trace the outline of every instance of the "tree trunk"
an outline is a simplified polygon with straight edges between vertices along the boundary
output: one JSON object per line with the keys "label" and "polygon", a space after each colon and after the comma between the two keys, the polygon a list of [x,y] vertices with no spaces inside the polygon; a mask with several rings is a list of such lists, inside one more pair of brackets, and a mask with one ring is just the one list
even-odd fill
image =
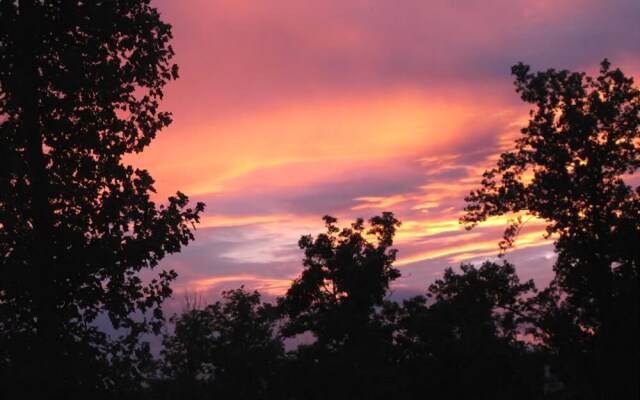
{"label": "tree trunk", "polygon": [[57,346],[56,305],[54,295],[54,277],[55,264],[53,248],[54,239],[47,166],[44,147],[43,128],[41,124],[41,104],[39,90],[42,80],[38,65],[37,49],[41,46],[37,32],[39,28],[38,8],[32,0],[20,0],[19,7],[22,23],[22,29],[17,40],[16,69],[22,89],[19,100],[20,111],[19,134],[26,143],[25,153],[26,177],[29,183],[29,191],[27,198],[30,203],[27,208],[33,231],[30,243],[30,259],[28,265],[32,295],[35,306],[36,328],[36,353],[33,360],[36,364],[34,370],[36,383],[32,389],[40,393],[40,398],[54,398],[57,394],[55,388],[59,382],[56,376],[61,366],[57,365],[53,356]]}

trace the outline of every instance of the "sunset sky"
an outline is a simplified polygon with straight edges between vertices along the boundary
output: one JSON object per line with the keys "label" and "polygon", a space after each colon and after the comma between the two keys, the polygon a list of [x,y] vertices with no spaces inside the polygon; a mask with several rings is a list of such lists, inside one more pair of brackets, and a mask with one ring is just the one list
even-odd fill
{"label": "sunset sky", "polygon": [[[160,267],[176,269],[180,276],[173,288],[180,291],[201,291],[207,300],[216,299],[220,291],[244,285],[270,296],[281,294],[301,271],[302,254],[296,243],[301,235],[323,231],[322,215],[330,214],[346,225],[356,217],[368,218],[383,211],[393,211],[404,224],[397,235],[398,265],[403,275],[392,287],[396,296],[421,292],[449,266],[495,258],[505,219],[495,220],[469,232],[457,223],[464,206],[464,196],[479,185],[482,172],[493,165],[499,153],[509,148],[528,119],[528,108],[515,93],[509,67],[522,60],[536,70],[552,68],[596,72],[603,57],[638,80],[640,69],[640,6],[639,0],[565,0],[561,1],[469,0],[328,1],[161,0],[153,2],[166,22],[173,24],[175,61],[180,66],[180,79],[167,85],[163,107],[173,113],[174,121],[133,164],[149,169],[163,199],[178,190],[207,205],[206,214],[196,232],[196,239],[181,254],[168,257]],[[530,223],[506,258],[515,263],[520,275],[546,284],[552,274],[553,242],[541,238],[541,224]]]}

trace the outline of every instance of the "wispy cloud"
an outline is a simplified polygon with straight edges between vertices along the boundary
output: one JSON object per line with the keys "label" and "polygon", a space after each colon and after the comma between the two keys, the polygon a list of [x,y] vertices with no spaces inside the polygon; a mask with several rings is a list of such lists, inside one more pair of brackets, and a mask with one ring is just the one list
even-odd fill
{"label": "wispy cloud", "polygon": [[[209,205],[195,241],[184,252],[163,262],[181,273],[176,289],[214,291],[246,284],[272,295],[282,292],[301,269],[297,241],[301,234],[322,232],[322,214],[332,214],[345,222],[391,209],[404,223],[397,236],[398,262],[405,276],[396,285],[410,291],[433,280],[444,267],[496,256],[506,219],[495,219],[470,232],[457,223],[464,207],[463,197],[478,186],[483,171],[495,163],[500,152],[511,147],[528,117],[528,108],[513,91],[508,67],[521,60],[537,69],[553,67],[594,71],[605,56],[629,73],[640,70],[640,4],[635,0],[491,1],[328,1],[324,0],[263,2],[236,0],[178,2],[165,0],[156,2],[165,19],[174,25],[176,57],[182,77],[168,88],[163,106],[174,113],[174,124],[160,135],[148,150],[130,160],[148,169],[156,179],[160,198],[178,189]],[[518,246],[507,255],[526,276],[549,280],[553,258],[551,241],[540,238],[541,222],[531,222],[519,237]]]}

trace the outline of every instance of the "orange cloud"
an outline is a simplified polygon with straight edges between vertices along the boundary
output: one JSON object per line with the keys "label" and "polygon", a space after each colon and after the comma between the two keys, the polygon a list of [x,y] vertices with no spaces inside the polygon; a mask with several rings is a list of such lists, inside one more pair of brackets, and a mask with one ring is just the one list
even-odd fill
{"label": "orange cloud", "polygon": [[[182,123],[180,131],[161,135],[148,150],[132,158],[134,164],[147,168],[158,178],[157,186],[160,192],[168,192],[169,188],[178,188],[192,195],[225,191],[233,182],[254,171],[301,162],[320,161],[324,168],[314,172],[312,176],[288,176],[272,177],[276,182],[265,183],[295,186],[302,180],[312,181],[320,177],[340,174],[343,162],[359,162],[364,169],[368,160],[414,155],[418,158],[427,154],[434,154],[468,139],[473,133],[469,126],[476,128],[485,121],[494,122],[491,116],[499,114],[492,110],[503,108],[489,100],[431,98],[411,90],[397,90],[382,95],[372,96],[367,93],[295,102],[212,119],[193,126]],[[169,154],[172,162],[166,162]]]}
{"label": "orange cloud", "polygon": [[352,207],[352,210],[358,210],[375,208],[380,209],[391,209],[401,203],[411,200],[409,196],[399,194],[386,197],[359,197],[353,200],[364,202],[362,204]]}
{"label": "orange cloud", "polygon": [[263,294],[270,295],[281,295],[285,293],[294,278],[288,279],[277,279],[247,274],[241,274],[239,275],[233,275],[223,276],[193,280],[186,283],[188,287],[196,291],[203,291],[213,289],[219,287],[223,284],[229,283],[233,283],[238,286],[242,285],[246,285],[249,290],[257,290]]}
{"label": "orange cloud", "polygon": [[[615,8],[594,0],[541,1],[524,7],[513,1],[466,2],[465,8],[451,2],[391,2],[369,1],[343,2],[326,0],[261,2],[247,0],[189,1],[156,0],[164,18],[174,26],[174,47],[182,78],[168,86],[163,106],[174,113],[174,123],[159,135],[148,150],[129,159],[133,164],[149,169],[162,198],[178,189],[209,204],[195,243],[183,251],[179,266],[187,282],[203,288],[248,282],[274,292],[288,280],[290,269],[279,269],[283,262],[292,267],[299,235],[323,231],[321,215],[329,212],[346,225],[357,215],[365,218],[384,210],[394,211],[404,224],[398,232],[399,266],[440,256],[455,261],[495,255],[507,217],[491,219],[469,233],[458,222],[467,192],[478,187],[484,170],[496,164],[500,152],[513,147],[513,140],[528,120],[527,105],[521,102],[510,83],[508,66],[519,59],[532,64],[535,70],[551,67],[593,71],[604,53],[625,71],[637,71],[640,64],[634,35],[620,32],[637,32],[636,3],[626,0]],[[551,244],[529,229],[542,229],[543,222],[531,221],[519,238],[517,249]],[[267,265],[271,272],[246,274],[245,263]],[[219,257],[218,269],[188,273],[195,264],[216,265],[214,258]],[[202,280],[188,277],[201,274],[225,275]],[[207,253],[201,241],[215,246]],[[607,29],[614,20],[617,30]]]}
{"label": "orange cloud", "polygon": [[199,228],[214,228],[233,227],[249,225],[264,224],[278,223],[286,221],[292,218],[290,215],[258,215],[230,216],[224,215],[210,214],[203,217],[198,225]]}
{"label": "orange cloud", "polygon": [[[499,252],[498,246],[495,240],[474,241],[470,243],[460,238],[460,243],[451,242],[447,247],[421,252],[405,257],[399,256],[396,265],[400,266],[433,259],[446,257],[449,261],[457,263],[485,257],[496,257]],[[544,240],[542,236],[542,232],[533,232],[519,236],[514,246],[511,250],[543,246],[548,246],[553,243],[548,240]]]}

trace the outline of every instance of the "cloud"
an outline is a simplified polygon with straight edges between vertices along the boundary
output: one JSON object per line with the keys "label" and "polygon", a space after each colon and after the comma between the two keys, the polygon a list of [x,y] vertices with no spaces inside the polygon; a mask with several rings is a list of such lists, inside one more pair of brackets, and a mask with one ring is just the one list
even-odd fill
{"label": "cloud", "polygon": [[376,93],[391,87],[408,86],[444,92],[476,85],[485,80],[487,92],[498,85],[509,86],[504,80],[510,65],[521,60],[536,67],[588,68],[606,56],[623,63],[637,54],[640,31],[637,24],[638,4],[635,0],[567,0],[562,2],[513,0],[397,1],[306,1],[302,3],[292,0],[262,3],[233,0],[179,2],[163,0],[156,3],[163,15],[174,27],[176,60],[181,66],[182,79],[176,83],[166,102],[178,117],[189,115],[201,118],[262,106],[266,103],[279,104],[321,96],[328,92],[337,93],[366,91]]}
{"label": "cloud", "polygon": [[[296,244],[301,234],[315,234],[323,230],[321,215],[332,214],[345,224],[357,217],[369,217],[383,211],[394,211],[403,224],[397,235],[398,263],[404,276],[394,287],[412,293],[437,278],[444,267],[495,257],[506,220],[493,220],[468,233],[458,223],[467,193],[478,186],[483,171],[495,164],[499,153],[511,147],[527,117],[528,108],[513,90],[508,68],[517,61],[529,62],[535,71],[552,67],[594,71],[605,56],[629,73],[640,69],[640,27],[637,23],[640,7],[636,0],[569,0],[565,1],[461,0],[429,2],[420,0],[294,1],[262,2],[234,0],[180,2],[163,0],[154,3],[174,28],[174,47],[182,78],[168,86],[163,107],[174,112],[174,123],[143,153],[127,160],[152,172],[161,199],[178,189],[209,205],[195,239],[181,254],[166,259],[162,266],[174,266],[181,276],[176,286],[178,291],[199,290],[209,294],[244,284],[276,296],[301,270],[301,253]],[[525,276],[547,281],[551,275],[551,243],[539,237],[540,224],[531,224],[532,230],[521,233],[519,246],[507,255]]]}

